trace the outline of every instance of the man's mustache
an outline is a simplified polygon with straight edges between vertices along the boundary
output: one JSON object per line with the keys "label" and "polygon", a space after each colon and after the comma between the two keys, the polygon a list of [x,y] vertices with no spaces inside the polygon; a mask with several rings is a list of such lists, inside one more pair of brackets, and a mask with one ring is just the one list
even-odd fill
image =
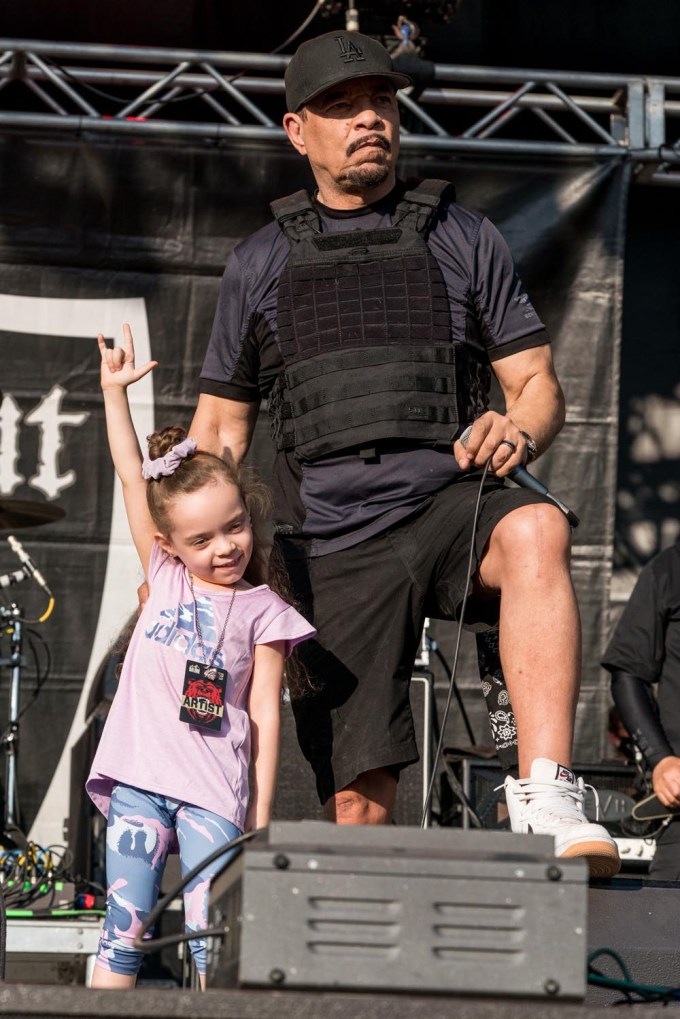
{"label": "man's mustache", "polygon": [[367,146],[381,148],[387,152],[391,152],[391,145],[388,139],[384,136],[377,134],[361,138],[350,144],[346,150],[347,158],[360,149]]}

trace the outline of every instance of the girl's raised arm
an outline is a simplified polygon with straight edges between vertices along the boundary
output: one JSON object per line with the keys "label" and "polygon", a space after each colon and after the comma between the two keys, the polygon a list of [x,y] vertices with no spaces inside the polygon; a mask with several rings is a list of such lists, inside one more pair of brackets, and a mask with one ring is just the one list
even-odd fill
{"label": "girl's raised arm", "polygon": [[132,537],[146,575],[152,546],[156,530],[148,510],[146,498],[146,487],[148,483],[142,476],[142,454],[131,416],[126,388],[150,372],[159,362],[151,361],[139,368],[135,367],[134,341],[128,324],[123,327],[124,347],[107,348],[103,335],[98,335],[98,344],[101,356],[101,385],[104,401],[108,441],[115,470],[122,483],[125,506]]}

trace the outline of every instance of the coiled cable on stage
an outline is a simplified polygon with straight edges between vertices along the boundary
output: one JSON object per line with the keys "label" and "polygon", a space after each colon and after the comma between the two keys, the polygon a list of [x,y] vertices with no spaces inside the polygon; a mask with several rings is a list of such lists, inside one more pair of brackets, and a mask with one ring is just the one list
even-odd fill
{"label": "coiled cable on stage", "polygon": [[[588,957],[588,983],[597,986],[614,990],[620,990],[624,996],[623,1000],[612,1004],[634,1004],[643,1002],[667,1004],[671,1002],[680,1000],[680,987],[675,987],[638,983],[632,977],[626,963],[619,953],[610,948],[603,948],[590,953]],[[595,960],[602,957],[609,957],[617,964],[622,974],[621,978],[609,977],[594,968],[593,964]]]}

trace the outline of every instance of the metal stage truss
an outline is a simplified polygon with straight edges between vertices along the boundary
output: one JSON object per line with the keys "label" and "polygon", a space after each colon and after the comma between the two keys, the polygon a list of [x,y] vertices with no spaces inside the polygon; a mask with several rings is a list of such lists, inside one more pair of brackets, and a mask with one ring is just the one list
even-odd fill
{"label": "metal stage truss", "polygon": [[[152,48],[2,39],[0,43],[0,129],[65,132],[78,135],[112,135],[222,144],[240,141],[282,141],[283,73],[290,57],[254,53]],[[588,158],[630,160],[637,182],[680,186],[680,78],[668,78],[437,64],[428,83],[399,93],[403,119],[402,150],[422,153],[569,160]]]}

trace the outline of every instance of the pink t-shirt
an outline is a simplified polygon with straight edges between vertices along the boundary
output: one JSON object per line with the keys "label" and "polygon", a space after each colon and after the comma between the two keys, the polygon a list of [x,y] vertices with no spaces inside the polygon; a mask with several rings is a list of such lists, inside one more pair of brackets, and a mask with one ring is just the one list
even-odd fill
{"label": "pink t-shirt", "polygon": [[[86,784],[87,792],[104,815],[108,816],[112,784],[120,782],[213,811],[243,830],[248,797],[248,772],[250,757],[250,731],[247,701],[256,645],[286,640],[286,653],[316,631],[304,618],[266,585],[236,591],[222,649],[213,664],[228,671],[223,720],[219,731],[206,730],[178,720],[187,659],[204,662],[195,627],[194,602],[185,566],[154,545],[149,566],[150,592],[126,654],[119,685]],[[207,658],[211,658],[232,598],[232,591],[197,590],[196,609]]]}

